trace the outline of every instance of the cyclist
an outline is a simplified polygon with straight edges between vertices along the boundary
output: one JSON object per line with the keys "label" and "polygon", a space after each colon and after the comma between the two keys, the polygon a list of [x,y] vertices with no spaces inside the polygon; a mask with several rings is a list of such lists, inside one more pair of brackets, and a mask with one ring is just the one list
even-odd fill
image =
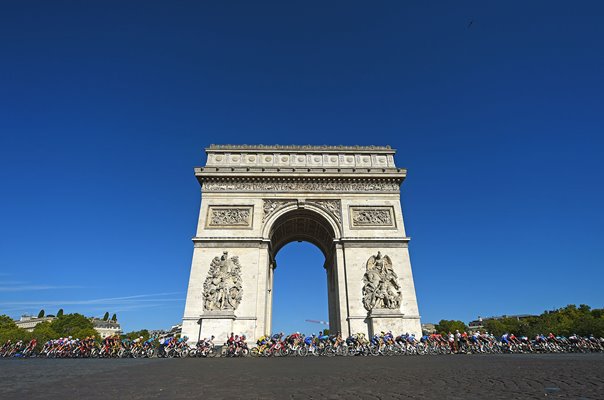
{"label": "cyclist", "polygon": [[262,346],[267,344],[270,339],[268,336],[264,335],[259,338],[258,337],[257,344],[258,346]]}

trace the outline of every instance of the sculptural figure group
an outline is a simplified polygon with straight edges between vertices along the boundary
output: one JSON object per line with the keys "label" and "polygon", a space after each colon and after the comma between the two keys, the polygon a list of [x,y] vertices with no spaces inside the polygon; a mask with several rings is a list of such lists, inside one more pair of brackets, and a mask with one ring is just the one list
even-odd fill
{"label": "sculptural figure group", "polygon": [[215,257],[211,264],[208,275],[204,283],[203,288],[204,308],[209,311],[224,310],[235,310],[241,301],[242,297],[242,289],[241,268],[238,257],[234,256],[229,259],[227,250],[221,257]]}
{"label": "sculptural figure group", "polygon": [[402,297],[397,275],[393,269],[391,259],[387,256],[382,256],[379,251],[376,256],[371,256],[367,262],[366,271],[363,278],[363,305],[369,311],[376,309],[398,309],[401,303]]}

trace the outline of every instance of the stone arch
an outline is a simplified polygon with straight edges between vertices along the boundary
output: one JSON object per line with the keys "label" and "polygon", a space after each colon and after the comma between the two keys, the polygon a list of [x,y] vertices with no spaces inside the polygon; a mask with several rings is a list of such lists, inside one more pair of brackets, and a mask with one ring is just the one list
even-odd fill
{"label": "stone arch", "polygon": [[342,228],[336,217],[331,212],[327,211],[313,203],[308,203],[297,201],[292,201],[269,215],[263,223],[262,236],[265,239],[270,239],[270,234],[276,221],[282,216],[297,210],[306,210],[312,213],[315,213],[322,217],[333,233],[333,240],[339,240],[342,236]]}
{"label": "stone arch", "polygon": [[340,321],[338,315],[336,256],[336,243],[339,238],[339,226],[335,218],[329,213],[315,205],[308,205],[301,207],[295,203],[282,209],[268,220],[265,228],[266,238],[269,244],[268,249],[269,262],[267,266],[268,278],[268,296],[265,318],[265,325],[270,332],[272,324],[272,307],[274,274],[277,266],[275,259],[281,248],[294,241],[306,241],[316,246],[323,254],[325,258],[324,267],[326,275],[329,320],[331,329],[339,330]]}

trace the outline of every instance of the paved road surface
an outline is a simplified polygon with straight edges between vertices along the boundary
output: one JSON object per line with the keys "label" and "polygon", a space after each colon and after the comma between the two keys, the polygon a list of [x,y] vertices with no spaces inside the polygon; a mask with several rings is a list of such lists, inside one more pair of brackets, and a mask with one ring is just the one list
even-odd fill
{"label": "paved road surface", "polygon": [[394,357],[298,358],[194,359],[54,360],[37,359],[23,360],[0,360],[0,399],[237,399],[456,399],[604,399],[604,354],[516,355]]}

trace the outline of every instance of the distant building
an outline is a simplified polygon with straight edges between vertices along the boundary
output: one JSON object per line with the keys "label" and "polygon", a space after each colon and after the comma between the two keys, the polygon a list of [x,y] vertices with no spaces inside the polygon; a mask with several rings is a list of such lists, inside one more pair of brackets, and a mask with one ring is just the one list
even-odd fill
{"label": "distant building", "polygon": [[422,332],[425,334],[429,334],[436,333],[435,324],[431,323],[423,323],[421,324]]}
{"label": "distant building", "polygon": [[160,337],[164,336],[168,334],[168,331],[162,329],[158,329],[156,330],[149,330],[149,336],[152,337]]}
{"label": "distant building", "polygon": [[475,329],[479,329],[484,327],[484,322],[492,320],[498,320],[508,318],[512,318],[520,320],[537,316],[530,314],[521,314],[519,315],[507,315],[487,317],[483,318],[479,316],[477,320],[470,321],[468,325],[471,328]]}
{"label": "distant building", "polygon": [[173,326],[172,326],[169,332],[170,334],[175,336],[180,335],[181,335],[182,331],[182,324],[178,324]]}
{"label": "distant building", "polygon": [[98,332],[102,339],[103,339],[109,336],[117,335],[121,335],[122,331],[119,322],[110,320],[105,321],[105,320],[93,317],[91,320],[93,324],[94,329]]}
{"label": "distant building", "polygon": [[[93,324],[94,329],[97,331],[102,338],[114,335],[122,335],[121,325],[116,321],[109,320],[107,321],[93,317],[89,318]],[[30,332],[32,332],[37,325],[43,322],[51,322],[57,318],[54,316],[47,316],[40,318],[29,315],[22,315],[20,320],[14,321],[17,326]]]}
{"label": "distant building", "polygon": [[182,324],[178,324],[173,326],[168,330],[163,329],[155,330],[149,330],[149,333],[150,337],[157,337],[174,336],[178,336],[181,334],[182,330]]}
{"label": "distant building", "polygon": [[52,316],[47,316],[40,318],[29,315],[22,315],[20,320],[14,321],[17,327],[24,329],[30,332],[33,332],[34,328],[39,324],[43,322],[51,322],[56,318]]}

